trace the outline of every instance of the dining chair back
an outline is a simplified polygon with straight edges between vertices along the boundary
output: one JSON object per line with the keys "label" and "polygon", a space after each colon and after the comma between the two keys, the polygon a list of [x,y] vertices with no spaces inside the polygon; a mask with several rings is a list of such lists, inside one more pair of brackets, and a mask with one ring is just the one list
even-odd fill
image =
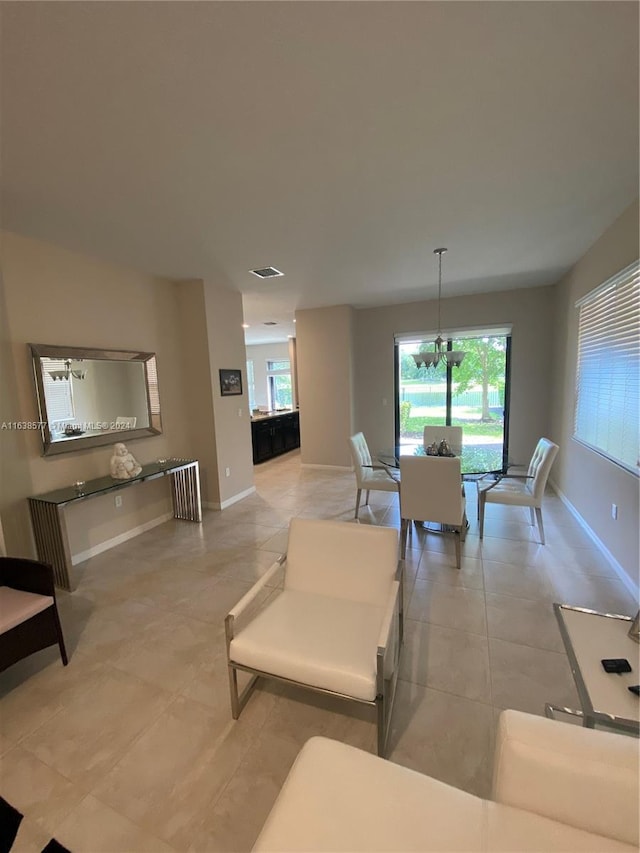
{"label": "dining chair back", "polygon": [[460,543],[464,540],[466,529],[465,497],[461,489],[461,465],[459,457],[411,456],[400,456],[401,481],[400,494],[401,532],[402,536],[402,554],[405,555],[410,522],[425,521],[435,522],[445,526],[444,532],[451,533],[455,536],[457,567],[461,562]]}
{"label": "dining chair back", "polygon": [[365,490],[365,505],[368,505],[371,490],[398,492],[398,482],[391,474],[386,466],[373,464],[371,454],[363,433],[360,432],[350,437],[350,449],[357,485],[357,491],[355,511],[355,518],[358,519],[362,491]]}
{"label": "dining chair back", "polygon": [[460,426],[436,426],[428,425],[424,427],[423,440],[425,449],[435,442],[439,444],[442,439],[445,439],[454,454],[459,456],[462,452],[463,434],[463,428]]}

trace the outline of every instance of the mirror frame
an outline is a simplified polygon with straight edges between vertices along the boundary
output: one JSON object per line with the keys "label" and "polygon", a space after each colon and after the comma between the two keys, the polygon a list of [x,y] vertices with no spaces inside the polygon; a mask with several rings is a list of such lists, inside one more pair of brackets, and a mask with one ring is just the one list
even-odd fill
{"label": "mirror frame", "polygon": [[[118,440],[143,438],[162,433],[160,406],[157,413],[152,413],[150,401],[150,378],[149,371],[152,367],[157,378],[155,353],[134,351],[75,347],[41,344],[28,344],[31,351],[43,451],[42,455],[52,455],[112,444]],[[90,436],[80,436],[64,441],[53,441],[49,427],[41,359],[46,358],[81,360],[134,361],[143,363],[144,367],[145,386],[149,423],[149,427],[127,429]]]}

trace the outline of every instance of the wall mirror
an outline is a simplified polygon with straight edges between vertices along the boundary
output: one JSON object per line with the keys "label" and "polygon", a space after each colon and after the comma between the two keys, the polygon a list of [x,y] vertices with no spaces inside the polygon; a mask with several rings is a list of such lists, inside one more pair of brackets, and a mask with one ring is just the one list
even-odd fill
{"label": "wall mirror", "polygon": [[30,344],[44,455],[63,453],[162,433],[155,353],[70,347],[54,345]]}

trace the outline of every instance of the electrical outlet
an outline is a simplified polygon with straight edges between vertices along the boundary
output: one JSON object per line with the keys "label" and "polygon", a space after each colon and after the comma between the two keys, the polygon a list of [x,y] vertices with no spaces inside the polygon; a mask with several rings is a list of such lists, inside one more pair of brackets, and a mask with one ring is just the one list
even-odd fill
{"label": "electrical outlet", "polygon": [[116,496],[115,497],[115,507],[119,509],[122,505],[122,496],[118,495]]}
{"label": "electrical outlet", "polygon": [[613,520],[617,520],[618,514],[618,508],[617,504],[613,503],[611,505],[611,516]]}
{"label": "electrical outlet", "polygon": [[238,416],[241,417],[242,417],[242,408],[239,408],[238,411]]}
{"label": "electrical outlet", "polygon": [[230,477],[230,469],[231,468],[227,467],[225,469],[225,475],[226,477]]}

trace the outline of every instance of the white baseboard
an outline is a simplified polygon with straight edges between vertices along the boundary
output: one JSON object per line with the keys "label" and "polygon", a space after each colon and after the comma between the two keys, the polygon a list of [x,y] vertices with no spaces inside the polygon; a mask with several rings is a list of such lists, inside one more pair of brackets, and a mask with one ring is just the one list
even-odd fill
{"label": "white baseboard", "polygon": [[203,506],[210,509],[218,510],[222,510],[251,495],[256,492],[256,487],[253,486],[243,491],[220,503],[216,502],[203,502]]}
{"label": "white baseboard", "polygon": [[346,472],[352,472],[354,467],[350,466],[326,465],[323,464],[301,463],[301,468],[313,469],[336,470]]}
{"label": "white baseboard", "polygon": [[594,543],[601,551],[616,573],[621,581],[637,601],[640,595],[640,589],[607,547],[592,529],[568,498],[560,489],[555,482],[549,479],[549,484],[556,493],[562,502],[576,519],[581,526]]}
{"label": "white baseboard", "polygon": [[114,547],[173,518],[173,514],[169,512],[147,522],[108,540],[72,556],[71,561],[73,566]]}

